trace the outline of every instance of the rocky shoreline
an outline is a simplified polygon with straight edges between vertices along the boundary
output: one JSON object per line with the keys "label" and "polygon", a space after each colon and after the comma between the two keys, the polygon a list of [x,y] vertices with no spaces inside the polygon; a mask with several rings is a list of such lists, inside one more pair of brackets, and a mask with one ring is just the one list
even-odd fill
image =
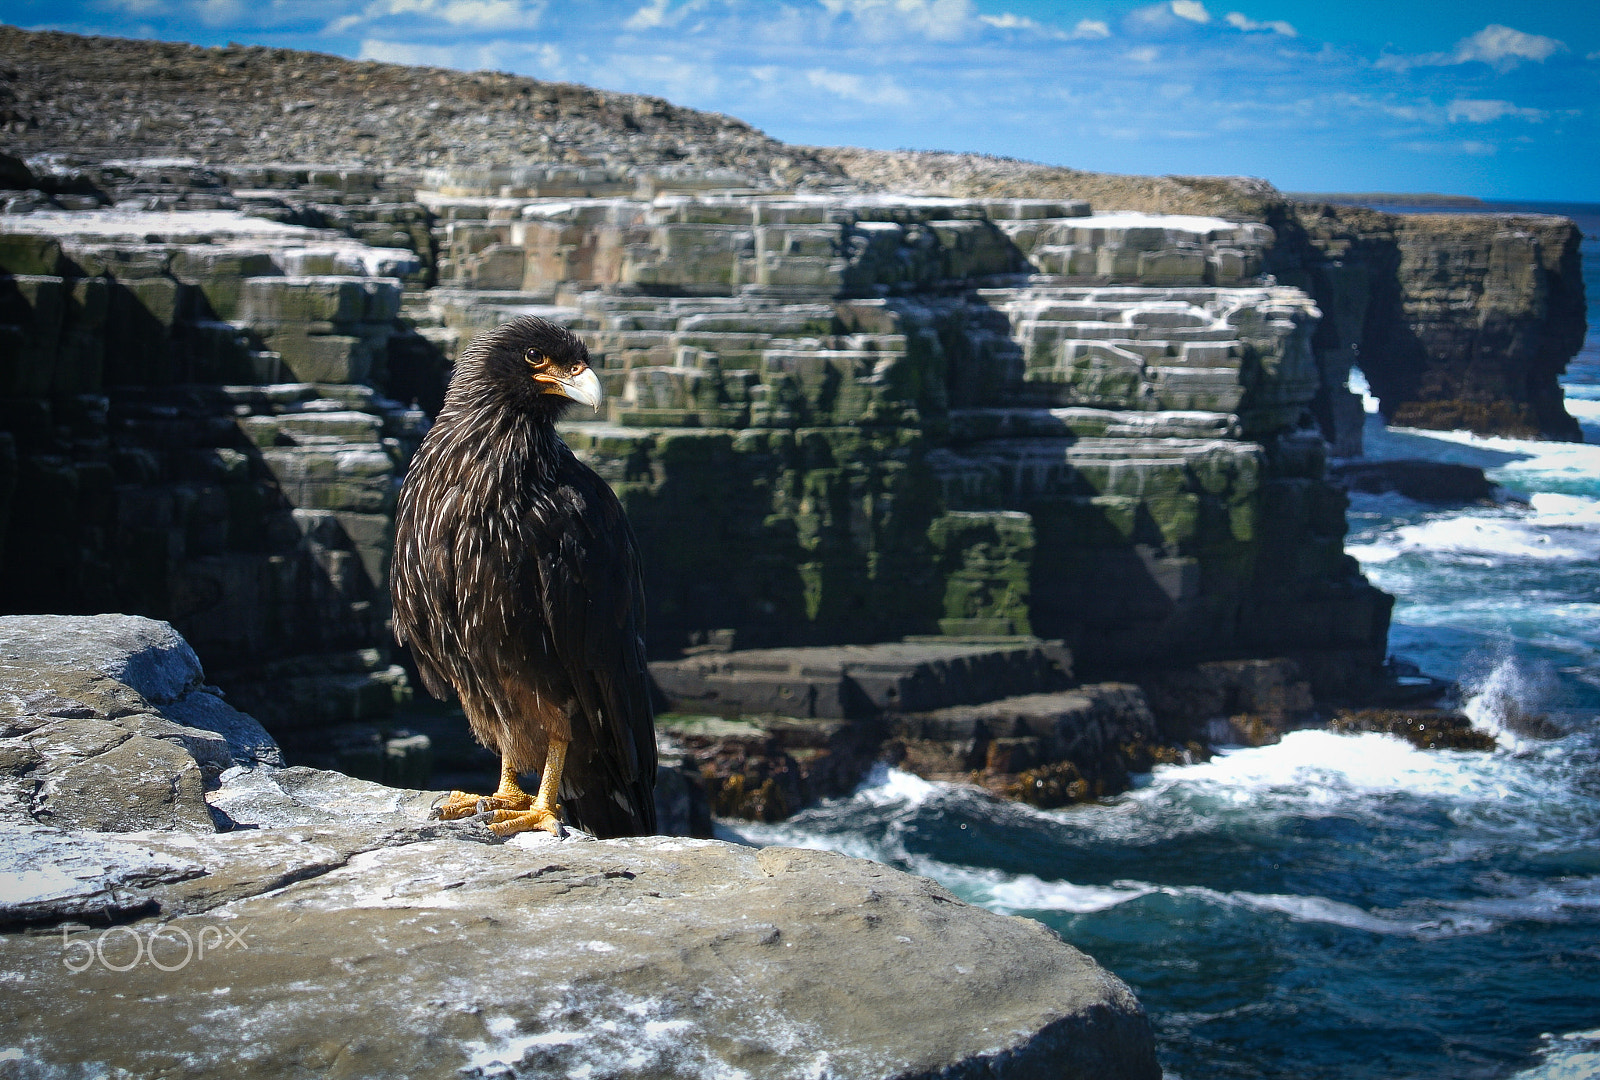
{"label": "rocky shoreline", "polygon": [[215,694],[188,645],[168,625],[133,617],[0,617],[0,977],[15,988],[0,1005],[7,1073],[46,1075],[85,1070],[134,1075],[277,1075],[454,1076],[473,1069],[512,1077],[586,1065],[604,1075],[695,1075],[734,1070],[765,1076],[1158,1078],[1149,1023],[1126,986],[1036,922],[973,909],[928,880],[829,853],[663,837],[597,842],[577,834],[498,841],[477,825],[428,821],[432,792],[397,790],[307,768],[283,768],[264,729]]}
{"label": "rocky shoreline", "polygon": [[[264,722],[292,761],[406,785],[482,767],[439,709],[421,709],[385,626],[394,491],[461,347],[476,331],[526,311],[565,321],[586,340],[607,389],[609,411],[564,436],[619,491],[645,551],[651,653],[684,764],[682,800],[704,832],[706,801],[723,814],[769,818],[851,788],[879,760],[1050,806],[1116,792],[1135,771],[1406,697],[1384,656],[1389,604],[1343,552],[1345,483],[1471,495],[1473,478],[1325,469],[1327,456],[1359,453],[1360,403],[1345,384],[1358,363],[1392,419],[1571,438],[1555,379],[1583,335],[1576,229],[1563,219],[1498,215],[1404,217],[1289,200],[1265,183],[1234,178],[1116,177],[982,157],[787,147],[734,120],[585,88],[254,48],[209,49],[0,29],[0,187],[0,611],[138,611],[176,624],[238,703]],[[951,685],[939,649],[979,666],[1015,652],[1046,657],[1027,677],[910,704],[874,692]],[[870,662],[840,658],[843,647],[877,648]],[[385,122],[347,124],[356,103]]]}

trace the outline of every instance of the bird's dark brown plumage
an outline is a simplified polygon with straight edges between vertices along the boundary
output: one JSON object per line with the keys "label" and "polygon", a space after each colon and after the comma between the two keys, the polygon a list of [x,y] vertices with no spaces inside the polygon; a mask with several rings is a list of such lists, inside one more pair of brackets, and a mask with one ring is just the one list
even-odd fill
{"label": "bird's dark brown plumage", "polygon": [[436,696],[459,695],[475,736],[523,774],[543,769],[550,737],[571,736],[559,798],[569,821],[602,837],[647,834],[655,830],[653,791],[657,758],[643,642],[643,595],[636,543],[616,495],[559,439],[553,424],[570,400],[550,391],[555,376],[587,369],[588,352],[568,330],[525,316],[479,336],[458,359],[443,408],[409,467],[400,496],[391,576],[396,637],[410,646],[427,689]]}

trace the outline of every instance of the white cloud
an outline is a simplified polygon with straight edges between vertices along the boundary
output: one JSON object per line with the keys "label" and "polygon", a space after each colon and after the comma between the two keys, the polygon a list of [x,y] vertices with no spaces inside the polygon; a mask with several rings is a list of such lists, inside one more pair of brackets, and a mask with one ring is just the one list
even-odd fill
{"label": "white cloud", "polygon": [[1439,119],[1438,107],[1429,103],[1417,105],[1400,105],[1383,103],[1376,106],[1383,114],[1398,120],[1414,123],[1437,123]]}
{"label": "white cloud", "polygon": [[[235,29],[258,28],[292,22],[302,16],[302,12],[288,9],[281,3],[251,3],[244,0],[105,0],[101,7],[139,17],[163,17],[185,24],[197,21],[209,27]],[[82,33],[84,28],[73,26],[69,28]],[[182,36],[166,33],[161,36]]]}
{"label": "white cloud", "polygon": [[624,23],[625,27],[632,30],[650,29],[661,26],[665,23],[670,0],[650,0],[649,3],[635,11]]}
{"label": "white cloud", "polygon": [[550,80],[565,79],[569,74],[561,51],[552,44],[544,44],[529,47],[530,54],[534,62],[530,72],[539,77]]}
{"label": "white cloud", "polygon": [[1457,44],[1454,63],[1480,61],[1497,66],[1510,66],[1525,60],[1542,62],[1559,51],[1565,50],[1566,46],[1558,40],[1548,37],[1525,33],[1500,24],[1490,24],[1482,30]]}
{"label": "white cloud", "polygon": [[483,43],[429,44],[369,38],[360,43],[358,58],[389,63],[441,67],[467,71],[476,70],[514,71],[546,79],[564,79],[570,75],[560,50],[551,44],[500,42]]}
{"label": "white cloud", "polygon": [[1486,123],[1508,117],[1538,122],[1544,120],[1547,114],[1537,109],[1519,107],[1508,101],[1500,100],[1456,99],[1450,103],[1447,109],[1448,118],[1453,122],[1463,120],[1473,123]]}
{"label": "white cloud", "polygon": [[1043,28],[1039,23],[1029,18],[1011,13],[1004,13],[998,16],[984,15],[978,15],[980,21],[998,29],[1021,29],[1038,30]]}
{"label": "white cloud", "polygon": [[869,80],[859,75],[822,68],[813,68],[806,72],[807,79],[811,85],[847,100],[878,106],[903,106],[911,104],[910,96],[890,78],[879,77]]}
{"label": "white cloud", "polygon": [[1032,30],[1059,37],[1067,37],[1058,30],[1053,30],[1029,18],[1024,14],[1012,14],[1008,11],[1004,14],[981,14],[978,18],[978,22],[985,22],[998,30]]}
{"label": "white cloud", "polygon": [[1396,144],[1398,148],[1418,155],[1434,157],[1443,155],[1460,154],[1481,157],[1492,156],[1498,154],[1498,148],[1495,144],[1480,140],[1464,140],[1460,141],[1409,141]]}
{"label": "white cloud", "polygon": [[690,16],[703,13],[708,6],[710,0],[689,0],[674,8],[671,0],[649,0],[623,22],[623,28],[631,30],[647,30],[680,25]]}
{"label": "white cloud", "polygon": [[245,5],[237,0],[200,0],[195,6],[196,13],[206,25],[219,26],[237,22],[246,15]]}
{"label": "white cloud", "polygon": [[463,50],[453,46],[424,45],[375,39],[366,39],[361,42],[358,55],[360,59],[407,65],[420,65],[442,67],[469,67],[473,65],[462,60]]}
{"label": "white cloud", "polygon": [[935,41],[958,41],[969,35],[978,23],[971,0],[821,0],[822,5],[834,16],[849,15],[869,38],[877,40],[894,40],[913,33]]}
{"label": "white cloud", "polygon": [[1149,46],[1145,46],[1129,50],[1124,54],[1125,58],[1136,63],[1147,64],[1154,62],[1159,56],[1159,49]]}
{"label": "white cloud", "polygon": [[1071,31],[1065,31],[1042,24],[1030,18],[1012,13],[1003,13],[999,15],[978,15],[976,20],[991,27],[1002,30],[1026,31],[1057,40],[1088,40],[1108,38],[1111,34],[1110,27],[1105,21],[1081,18]]}
{"label": "white cloud", "polygon": [[1281,20],[1256,21],[1238,12],[1231,12],[1225,16],[1225,22],[1243,32],[1255,32],[1268,31],[1292,38],[1298,36],[1296,29],[1289,22]]}
{"label": "white cloud", "polygon": [[1458,42],[1451,53],[1432,53],[1412,57],[1392,55],[1383,57],[1377,62],[1377,67],[1400,70],[1415,66],[1450,66],[1475,62],[1485,63],[1502,72],[1509,70],[1524,62],[1543,62],[1559,52],[1566,51],[1568,47],[1558,39],[1523,32],[1500,24],[1490,24],[1480,31]]}
{"label": "white cloud", "polygon": [[427,22],[441,23],[464,31],[527,30],[539,24],[548,0],[373,0],[360,13],[347,15],[327,26],[327,33],[344,33],[365,25],[378,30],[380,23],[389,22],[381,30],[393,33],[392,20],[409,17]]}
{"label": "white cloud", "polygon": [[1192,33],[1197,27],[1209,25],[1212,21],[1210,13],[1201,0],[1167,0],[1135,9],[1126,16],[1126,25],[1134,32],[1164,35]]}
{"label": "white cloud", "polygon": [[725,84],[722,75],[734,76],[748,70],[722,64],[716,57],[708,59],[696,53],[687,58],[667,53],[613,54],[581,74],[581,81],[607,88],[625,88],[631,92],[658,95],[676,103],[697,108],[713,108]]}

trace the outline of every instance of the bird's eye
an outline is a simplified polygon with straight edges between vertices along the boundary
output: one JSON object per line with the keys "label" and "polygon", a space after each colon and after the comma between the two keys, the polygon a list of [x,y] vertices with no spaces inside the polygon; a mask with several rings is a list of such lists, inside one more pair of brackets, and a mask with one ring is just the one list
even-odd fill
{"label": "bird's eye", "polygon": [[548,369],[551,364],[550,358],[531,348],[525,355],[525,362],[536,372],[542,372]]}

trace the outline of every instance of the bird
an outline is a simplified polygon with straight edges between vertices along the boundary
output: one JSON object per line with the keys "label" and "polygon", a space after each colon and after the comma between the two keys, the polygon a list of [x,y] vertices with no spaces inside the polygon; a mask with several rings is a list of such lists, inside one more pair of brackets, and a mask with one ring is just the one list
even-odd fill
{"label": "bird", "polygon": [[[458,697],[475,738],[502,758],[499,786],[488,796],[454,790],[433,809],[435,818],[476,818],[502,837],[536,829],[563,836],[563,820],[602,839],[654,833],[656,752],[651,687],[645,658],[642,572],[636,540],[617,495],[560,438],[554,424],[573,404],[599,409],[604,393],[585,346],[569,329],[540,318],[525,315],[478,335],[458,357],[440,412],[409,465],[399,493],[391,581],[394,636],[410,650],[427,691],[441,699]],[[520,774],[540,774],[537,793],[530,797],[519,784]]]}

